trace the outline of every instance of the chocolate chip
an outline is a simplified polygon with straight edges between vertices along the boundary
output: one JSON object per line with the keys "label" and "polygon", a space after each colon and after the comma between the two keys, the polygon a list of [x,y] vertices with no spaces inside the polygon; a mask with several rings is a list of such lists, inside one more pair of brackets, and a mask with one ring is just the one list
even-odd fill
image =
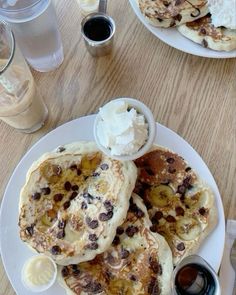
{"label": "chocolate chip", "polygon": [[73,272],[73,276],[75,277],[80,275],[81,271],[78,269],[74,271]]}
{"label": "chocolate chip", "polygon": [[59,146],[56,151],[59,153],[60,153],[66,150],[63,146]]}
{"label": "chocolate chip", "polygon": [[39,200],[41,198],[41,194],[37,192],[33,194],[32,197],[33,200]]}
{"label": "chocolate chip", "polygon": [[156,258],[151,256],[150,258],[149,256],[149,265],[152,271],[156,274],[159,272],[159,264]]}
{"label": "chocolate chip", "polygon": [[178,251],[182,251],[185,250],[185,246],[183,242],[179,243],[176,247]]}
{"label": "chocolate chip", "polygon": [[92,175],[93,177],[97,177],[101,174],[97,172],[93,172]]}
{"label": "chocolate chip", "polygon": [[120,243],[120,238],[118,236],[114,236],[116,237],[114,238],[112,244],[116,246],[117,245]]}
{"label": "chocolate chip", "polygon": [[157,211],[154,216],[155,219],[159,221],[162,217],[163,219],[163,213],[161,211]]}
{"label": "chocolate chip", "polygon": [[59,220],[58,225],[59,230],[60,229],[64,229],[66,225],[66,220]]}
{"label": "chocolate chip", "polygon": [[91,293],[97,294],[102,292],[102,288],[101,284],[93,281],[90,281],[88,284],[83,287],[83,291],[87,291],[85,292],[90,294]]}
{"label": "chocolate chip", "polygon": [[155,295],[159,295],[160,293],[160,292],[157,279],[155,278],[157,277],[151,277],[150,281],[148,285],[148,294]]}
{"label": "chocolate chip", "polygon": [[73,170],[77,170],[77,165],[74,164],[70,166],[70,168],[73,172]]}
{"label": "chocolate chip", "polygon": [[81,205],[81,209],[87,209],[88,206],[87,205],[85,201],[83,201]]}
{"label": "chocolate chip", "polygon": [[59,176],[62,172],[62,168],[58,165],[53,165],[52,169],[53,167],[53,171],[54,175],[55,175]]}
{"label": "chocolate chip", "polygon": [[184,170],[187,172],[189,172],[191,169],[191,167],[188,167]]}
{"label": "chocolate chip", "polygon": [[151,231],[156,233],[157,231],[158,233],[158,228],[157,224],[153,224],[150,228]]}
{"label": "chocolate chip", "polygon": [[99,167],[103,170],[108,170],[109,167],[108,164],[104,163]]}
{"label": "chocolate chip", "polygon": [[78,194],[75,190],[71,195],[70,198],[70,200],[72,200],[76,198]]}
{"label": "chocolate chip", "polygon": [[178,15],[174,16],[174,19],[180,22],[182,19],[182,15],[180,14],[176,14]]}
{"label": "chocolate chip", "polygon": [[134,213],[136,217],[140,218],[144,217],[145,214],[144,213],[136,204],[132,203],[129,208],[129,212],[130,211]]}
{"label": "chocolate chip", "polygon": [[82,173],[81,169],[78,168],[77,170],[77,174],[79,177]]}
{"label": "chocolate chip", "polygon": [[190,183],[191,181],[191,176],[186,177],[183,181],[183,185],[187,188],[188,188],[188,189],[192,187]]}
{"label": "chocolate chip", "polygon": [[62,277],[67,277],[69,274],[69,268],[66,266],[65,265],[62,269],[61,273],[62,275]]}
{"label": "chocolate chip", "polygon": [[208,46],[208,42],[204,39],[203,39],[202,44],[206,49]]}
{"label": "chocolate chip", "polygon": [[153,207],[150,201],[146,200],[144,200],[145,205],[148,211],[149,210],[153,208]]}
{"label": "chocolate chip", "polygon": [[68,209],[70,206],[70,201],[66,201],[63,205],[64,210]]}
{"label": "chocolate chip", "polygon": [[110,220],[113,216],[113,212],[111,211],[107,212],[109,213],[100,213],[99,216],[99,220],[102,221],[106,221]]}
{"label": "chocolate chip", "polygon": [[104,204],[104,208],[105,207],[107,211],[113,211],[113,206],[111,202],[112,201],[107,200],[102,204]]}
{"label": "chocolate chip", "polygon": [[174,174],[176,171],[176,169],[172,167],[169,167],[168,170],[169,173]]}
{"label": "chocolate chip", "polygon": [[74,185],[70,188],[74,191],[77,191],[79,189],[78,185]]}
{"label": "chocolate chip", "polygon": [[54,201],[56,202],[60,202],[63,198],[63,194],[57,193],[59,194],[55,194],[53,197]]}
{"label": "chocolate chip", "polygon": [[200,33],[204,35],[206,35],[206,33],[207,33],[205,28],[201,27],[203,28],[200,28]]}
{"label": "chocolate chip", "polygon": [[174,158],[170,157],[165,160],[170,164],[173,164],[175,162]]}
{"label": "chocolate chip", "polygon": [[65,232],[66,231],[62,230],[58,232],[57,237],[59,239],[63,239],[65,236]]}
{"label": "chocolate chip", "polygon": [[170,215],[169,214],[166,218],[166,221],[170,223],[176,222],[176,221],[175,217],[174,217]]}
{"label": "chocolate chip", "polygon": [[95,234],[89,234],[89,240],[92,241],[97,241],[98,239],[97,235]]}
{"label": "chocolate chip", "polygon": [[186,188],[185,185],[179,185],[177,189],[177,193],[181,194],[182,195],[186,192]]}
{"label": "chocolate chip", "polygon": [[130,275],[130,280],[133,281],[137,281],[137,277],[134,275]]}
{"label": "chocolate chip", "polygon": [[73,271],[73,272],[77,270],[78,269],[78,265],[76,264],[72,264],[71,267]]}
{"label": "chocolate chip", "polygon": [[42,188],[41,191],[43,194],[44,195],[49,195],[51,191],[52,190],[48,187],[44,187],[46,188]]}
{"label": "chocolate chip", "polygon": [[85,248],[87,249],[94,250],[98,249],[98,244],[96,242],[92,242],[92,243],[86,245]]}
{"label": "chocolate chip", "polygon": [[151,176],[154,176],[156,174],[149,168],[145,168],[146,173]]}
{"label": "chocolate chip", "polygon": [[152,224],[154,225],[158,225],[159,223],[159,219],[158,221],[155,217],[155,214],[151,219]]}
{"label": "chocolate chip", "polygon": [[202,206],[199,210],[199,213],[203,216],[209,215],[208,214],[208,209],[206,209],[203,207]]}
{"label": "chocolate chip", "polygon": [[138,231],[138,227],[131,225],[132,226],[128,226],[125,232],[126,232],[127,236],[129,237],[133,237],[135,233],[136,234]]}
{"label": "chocolate chip", "polygon": [[51,248],[51,253],[54,255],[60,255],[61,253],[61,248],[58,246],[56,245]]}
{"label": "chocolate chip", "polygon": [[91,218],[90,217],[86,217],[86,222],[88,226],[92,229],[94,229],[98,227],[98,225],[99,225],[97,220],[91,220]]}
{"label": "chocolate chip", "polygon": [[124,231],[123,227],[119,226],[119,228],[118,226],[116,232],[118,235],[122,235],[124,232]]}
{"label": "chocolate chip", "polygon": [[66,191],[70,191],[71,187],[71,183],[68,181],[66,181],[64,185],[64,187]]}
{"label": "chocolate chip", "polygon": [[128,250],[124,249],[122,249],[121,252],[121,259],[125,259],[128,258],[129,254],[130,254]]}
{"label": "chocolate chip", "polygon": [[27,235],[32,236],[33,236],[34,230],[34,225],[30,225],[32,226],[26,227],[26,231],[25,229]]}
{"label": "chocolate chip", "polygon": [[184,216],[185,211],[184,210],[182,207],[179,206],[175,208],[176,214],[176,216]]}
{"label": "chocolate chip", "polygon": [[180,5],[181,3],[182,5],[182,0],[176,0],[175,3],[176,6]]}

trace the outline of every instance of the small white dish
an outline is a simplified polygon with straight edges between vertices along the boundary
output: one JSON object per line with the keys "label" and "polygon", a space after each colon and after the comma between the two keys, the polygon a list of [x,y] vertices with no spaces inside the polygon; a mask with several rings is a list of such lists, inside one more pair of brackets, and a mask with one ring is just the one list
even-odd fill
{"label": "small white dish", "polygon": [[[45,291],[52,287],[52,286],[55,282],[57,277],[57,266],[53,259],[45,255],[41,254],[33,256],[27,260],[26,261],[23,266],[21,273],[21,279],[23,284],[25,288],[33,292],[37,293]],[[51,267],[48,270],[47,267]]]}
{"label": "small white dish", "polygon": [[93,131],[95,140],[97,145],[102,152],[108,156],[114,159],[123,161],[127,161],[134,160],[140,157],[150,150],[153,144],[155,138],[156,132],[156,124],[152,113],[150,109],[144,104],[140,101],[136,99],[132,98],[121,97],[121,98],[112,99],[108,104],[115,101],[123,101],[127,103],[130,108],[134,108],[139,114],[143,115],[148,126],[148,138],[144,145],[136,152],[134,154],[128,155],[112,155],[110,149],[105,147],[100,141],[98,136],[97,133],[97,128],[98,124],[102,119],[99,113],[97,114],[95,119]]}

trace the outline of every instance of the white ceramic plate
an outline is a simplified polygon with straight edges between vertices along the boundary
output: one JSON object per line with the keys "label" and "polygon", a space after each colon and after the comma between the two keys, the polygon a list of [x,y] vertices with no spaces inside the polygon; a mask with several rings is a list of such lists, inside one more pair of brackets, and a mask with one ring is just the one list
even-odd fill
{"label": "white ceramic plate", "polygon": [[176,28],[158,28],[150,25],[140,11],[137,4],[137,0],[129,0],[130,3],[136,15],[149,31],[153,33],[154,35],[167,44],[175,48],[184,52],[199,56],[213,58],[232,58],[236,57],[236,50],[228,52],[222,51],[217,51],[206,48],[186,38],[178,32]]}
{"label": "white ceramic plate", "polygon": [[[52,150],[61,145],[80,140],[93,140],[93,126],[95,115],[92,115],[74,120],[63,125],[54,130],[42,138],[27,152],[18,165],[12,175],[7,186],[2,202],[0,220],[0,242],[2,259],[7,274],[13,287],[18,295],[33,295],[34,293],[26,289],[21,282],[21,270],[26,259],[34,255],[24,243],[20,240],[18,232],[18,203],[20,190],[24,183],[26,174],[33,161],[37,159],[44,153]],[[189,163],[211,187],[215,194],[219,217],[219,222],[213,233],[208,237],[200,249],[199,254],[218,272],[223,252],[225,230],[224,219],[224,213],[220,195],[216,184],[212,175],[204,162],[194,149],[188,143],[175,133],[169,129],[157,123],[157,138],[155,138],[155,143],[169,148],[176,152],[186,159]],[[40,293],[50,295],[65,295],[65,291],[56,283],[50,290]]]}

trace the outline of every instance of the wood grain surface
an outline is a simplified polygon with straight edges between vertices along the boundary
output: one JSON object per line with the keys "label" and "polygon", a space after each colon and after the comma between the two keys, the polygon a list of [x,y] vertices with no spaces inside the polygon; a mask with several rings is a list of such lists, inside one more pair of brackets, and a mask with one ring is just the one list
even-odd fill
{"label": "wood grain surface", "polygon": [[[90,56],[85,47],[80,32],[80,23],[82,19],[76,0],[55,0],[59,24],[64,45],[65,59],[60,68],[50,73],[41,73],[33,72],[36,82],[49,109],[49,118],[45,126],[37,132],[31,135],[23,134],[13,129],[1,121],[0,126],[0,201],[10,177],[19,160],[36,141],[51,130],[60,125],[75,118],[97,112],[98,108],[113,97],[124,96],[138,98],[151,108],[157,121],[175,131],[191,144],[202,157],[210,169],[218,185],[223,201],[226,218],[236,218],[236,189],[235,185],[236,171],[236,59],[219,60],[202,58],[183,53],[164,44],[149,32],[145,28],[135,16],[127,0],[109,1],[108,13],[115,19],[117,27],[114,49],[111,55],[100,58],[94,58]],[[11,295],[15,294],[7,278],[2,264],[0,264],[0,295]]]}

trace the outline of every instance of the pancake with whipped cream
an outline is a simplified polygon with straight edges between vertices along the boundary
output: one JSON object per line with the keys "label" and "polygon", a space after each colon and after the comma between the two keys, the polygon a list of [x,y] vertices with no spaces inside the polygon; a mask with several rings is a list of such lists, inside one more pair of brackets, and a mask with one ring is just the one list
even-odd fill
{"label": "pancake with whipped cream", "polygon": [[112,244],[107,251],[97,256],[94,260],[73,265],[65,266],[59,270],[59,281],[66,290],[68,295],[97,294],[116,295],[121,294],[130,295],[137,294],[142,295],[155,294],[170,295],[171,277],[173,268],[171,252],[168,245],[163,237],[156,233],[152,233],[149,228],[151,225],[145,206],[139,196],[133,194],[130,200],[130,207],[125,221],[121,226],[117,228],[117,233]]}
{"label": "pancake with whipped cream", "polygon": [[224,27],[215,27],[212,22],[211,14],[208,15],[195,21],[182,25],[177,28],[180,33],[189,39],[207,48],[219,51],[230,51],[236,49],[236,30],[228,29]]}
{"label": "pancake with whipped cream", "polygon": [[31,166],[27,174],[26,182],[21,191],[19,209],[20,238],[36,251],[50,256],[59,264],[65,265],[93,259],[96,255],[105,251],[110,245],[115,236],[117,227],[125,220],[129,205],[129,199],[134,187],[137,175],[137,170],[133,162],[129,161],[123,162],[111,159],[101,153],[93,142],[78,142],[60,147],[55,151],[45,154]]}
{"label": "pancake with whipped cream", "polygon": [[204,16],[209,12],[206,0],[188,0],[190,1],[184,0],[137,0],[138,5],[141,12],[149,23],[154,26],[161,27],[165,27],[165,28],[177,26],[185,23],[193,21]]}
{"label": "pancake with whipped cream", "polygon": [[171,151],[156,145],[153,150],[136,160],[135,163],[138,168],[138,178],[135,190],[143,199],[146,206],[152,223],[151,230],[164,236],[171,249],[173,257],[173,261],[175,265],[183,258],[188,255],[195,253],[203,241],[210,233],[214,228],[217,222],[217,216],[214,196],[210,188],[202,182],[198,176],[183,158],[177,154]]}

